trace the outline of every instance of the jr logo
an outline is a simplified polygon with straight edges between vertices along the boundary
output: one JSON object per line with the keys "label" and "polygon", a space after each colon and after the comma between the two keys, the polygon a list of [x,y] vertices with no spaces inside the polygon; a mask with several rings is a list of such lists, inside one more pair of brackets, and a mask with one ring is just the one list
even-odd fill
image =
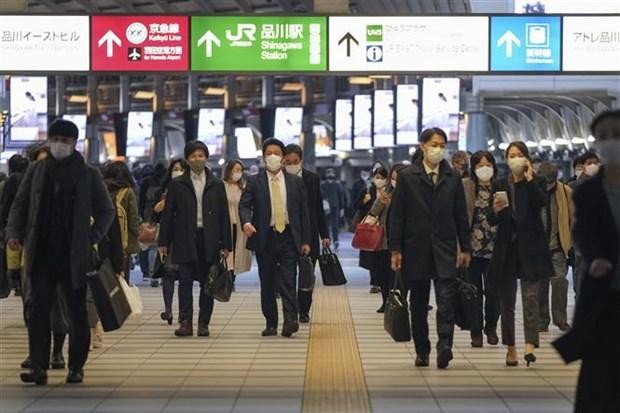
{"label": "jr logo", "polygon": [[231,42],[231,46],[246,47],[250,47],[256,39],[255,32],[256,34],[256,26],[253,24],[249,24],[241,23],[237,25],[237,31],[234,35],[230,30],[226,30],[226,38]]}
{"label": "jr logo", "polygon": [[379,42],[383,40],[382,38],[382,34],[383,30],[382,29],[382,25],[367,25],[366,28],[366,33],[367,41],[372,42]]}

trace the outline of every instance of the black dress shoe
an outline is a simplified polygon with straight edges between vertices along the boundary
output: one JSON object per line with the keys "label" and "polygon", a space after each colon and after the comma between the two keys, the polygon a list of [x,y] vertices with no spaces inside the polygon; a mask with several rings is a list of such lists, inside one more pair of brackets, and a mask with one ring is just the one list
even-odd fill
{"label": "black dress shoe", "polygon": [[429,365],[429,356],[427,355],[417,355],[415,362],[415,366],[418,367],[428,367]]}
{"label": "black dress shoe", "polygon": [[285,322],[282,329],[281,335],[284,337],[290,337],[299,330],[299,324],[296,320],[295,322]]}
{"label": "black dress shoe", "polygon": [[203,337],[208,337],[210,334],[208,324],[201,322],[199,322],[198,327],[197,335]]}
{"label": "black dress shoe", "polygon": [[184,320],[186,321],[181,321],[180,324],[179,328],[174,332],[175,335],[181,337],[192,336],[193,334],[193,330],[191,321],[190,321]]}
{"label": "black dress shoe", "polygon": [[272,336],[276,336],[277,334],[277,328],[275,327],[267,327],[262,331],[261,335],[264,337]]}
{"label": "black dress shoe", "polygon": [[20,366],[23,369],[30,369],[32,366],[32,362],[30,356],[27,356],[22,362]]}
{"label": "black dress shoe", "polygon": [[437,357],[437,367],[440,369],[444,369],[448,367],[449,366],[449,362],[453,359],[453,354],[450,348],[445,348],[441,350],[440,350]]}
{"label": "black dress shoe", "polygon": [[496,331],[494,330],[486,333],[487,337],[487,343],[490,345],[497,345],[499,342],[499,338]]}
{"label": "black dress shoe", "polygon": [[84,378],[84,376],[83,369],[79,368],[81,369],[70,369],[68,374],[66,378],[66,383],[73,384],[82,383]]}
{"label": "black dress shoe", "polygon": [[168,325],[172,325],[173,319],[173,315],[170,313],[165,311],[160,313],[160,317],[163,321],[167,321]]}
{"label": "black dress shoe", "polygon": [[66,364],[63,356],[62,353],[57,353],[59,354],[54,354],[53,353],[50,365],[51,363],[51,368],[54,369],[64,369]]}
{"label": "black dress shoe", "polygon": [[376,312],[381,314],[385,312],[385,304],[382,304],[379,309],[378,308]]}
{"label": "black dress shoe", "polygon": [[481,332],[477,332],[473,333],[473,332],[470,334],[471,338],[471,347],[474,348],[482,348],[483,346],[483,336]]}
{"label": "black dress shoe", "polygon": [[302,314],[300,314],[299,319],[300,323],[309,323],[310,319],[309,315],[306,313]]}
{"label": "black dress shoe", "polygon": [[48,379],[46,371],[42,369],[38,368],[32,368],[25,372],[21,373],[20,377],[23,383],[34,383],[37,385],[46,385]]}
{"label": "black dress shoe", "polygon": [[565,323],[561,325],[558,325],[559,330],[563,332],[569,331],[571,327],[570,326],[568,323]]}

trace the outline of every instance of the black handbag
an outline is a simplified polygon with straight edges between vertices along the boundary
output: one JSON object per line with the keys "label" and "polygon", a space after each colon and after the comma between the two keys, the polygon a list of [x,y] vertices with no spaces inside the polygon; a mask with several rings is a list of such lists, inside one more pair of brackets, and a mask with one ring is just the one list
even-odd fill
{"label": "black handbag", "polygon": [[314,271],[314,265],[312,259],[308,256],[301,256],[299,259],[299,277],[298,286],[299,290],[304,291],[312,291],[314,288],[316,277]]}
{"label": "black handbag", "polygon": [[394,279],[394,287],[390,292],[385,304],[384,321],[384,329],[392,338],[396,342],[407,342],[411,340],[411,329],[408,304],[406,299],[400,292],[405,290],[403,289],[401,271],[396,271]]}
{"label": "black handbag", "polygon": [[116,275],[109,259],[105,259],[101,264],[98,269],[87,273],[87,281],[92,293],[99,318],[102,324],[104,331],[112,331],[121,327],[131,313],[131,309],[128,301]]}
{"label": "black handbag", "polygon": [[222,257],[218,263],[211,266],[208,271],[207,278],[207,282],[205,292],[219,302],[229,302],[233,288],[233,283],[232,274],[228,269],[226,259]]}
{"label": "black handbag", "polygon": [[455,308],[455,323],[463,330],[471,330],[476,328],[480,328],[479,324],[481,318],[479,305],[478,304],[479,293],[477,286],[466,281],[462,275],[461,277],[457,278],[457,290]]}
{"label": "black handbag", "polygon": [[339,260],[336,254],[333,253],[329,247],[324,247],[319,258],[319,263],[323,284],[326,286],[337,286],[346,284],[347,282],[345,277]]}

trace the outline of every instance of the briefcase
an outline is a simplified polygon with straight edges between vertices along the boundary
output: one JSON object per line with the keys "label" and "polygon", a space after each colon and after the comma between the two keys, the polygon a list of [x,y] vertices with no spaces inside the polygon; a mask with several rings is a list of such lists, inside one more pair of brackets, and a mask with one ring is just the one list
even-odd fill
{"label": "briefcase", "polygon": [[316,279],[314,272],[314,266],[312,260],[309,256],[301,256],[299,259],[299,290],[304,291],[313,291]]}
{"label": "briefcase", "polygon": [[478,303],[478,298],[480,293],[475,285],[470,283],[459,277],[457,280],[458,285],[457,288],[455,311],[455,323],[463,330],[471,330],[476,328],[480,328],[479,324],[481,319],[480,310]]}
{"label": "briefcase", "polygon": [[319,265],[324,286],[337,286],[346,284],[347,282],[343,272],[341,264],[336,254],[334,254],[328,246],[322,250],[322,252],[319,258]]}
{"label": "briefcase", "polygon": [[110,261],[106,258],[102,263],[97,270],[87,273],[87,281],[92,293],[99,318],[102,324],[104,331],[112,331],[121,327],[131,313],[131,309],[128,300],[121,287],[119,281]]}
{"label": "briefcase", "polygon": [[384,329],[392,338],[396,342],[407,342],[411,340],[411,330],[409,314],[409,310],[406,297],[402,296],[401,291],[404,291],[402,280],[401,272],[397,271],[395,275],[394,287],[390,292],[385,304],[384,319]]}
{"label": "briefcase", "polygon": [[205,292],[219,302],[229,302],[232,293],[233,287],[232,273],[228,269],[226,260],[222,257],[218,263],[211,266],[209,269],[207,276],[207,283]]}

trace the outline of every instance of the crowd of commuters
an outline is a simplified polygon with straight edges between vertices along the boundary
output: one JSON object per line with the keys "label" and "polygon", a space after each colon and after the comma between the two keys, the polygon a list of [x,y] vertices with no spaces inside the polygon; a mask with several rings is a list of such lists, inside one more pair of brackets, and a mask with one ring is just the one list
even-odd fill
{"label": "crowd of commuters", "polygon": [[[69,335],[68,383],[81,383],[88,350],[101,346],[101,332],[84,277],[93,268],[92,244],[101,256],[109,258],[117,275],[128,280],[136,255],[144,276],[155,287],[162,280],[164,309],[160,318],[172,325],[174,288],[178,280],[178,336],[194,335],[193,285],[196,280],[200,287],[197,335],[207,337],[215,301],[205,291],[209,266],[223,261],[235,276],[250,271],[253,252],[258,265],[265,336],[278,335],[279,318],[277,298],[282,298],[282,336],[289,337],[310,321],[312,292],[297,289],[297,268],[300,255],[307,255],[316,264],[322,248],[339,245],[338,233],[349,217],[352,231],[359,222],[383,227],[384,239],[375,251],[360,251],[360,266],[369,270],[372,292],[381,292],[380,314],[399,271],[410,294],[411,330],[418,368],[430,365],[429,317],[431,284],[434,288],[437,316],[436,366],[447,369],[453,357],[453,338],[457,315],[456,297],[462,281],[477,286],[476,315],[470,329],[472,347],[502,344],[506,347],[505,366],[519,365],[515,319],[517,293],[520,285],[525,343],[522,360],[529,366],[535,362],[540,333],[548,331],[551,322],[566,334],[553,343],[567,361],[583,359],[576,406],[577,411],[620,411],[620,271],[619,260],[620,194],[620,110],[597,115],[591,125],[597,151],[579,156],[573,163],[574,177],[562,183],[557,163],[534,159],[525,143],[510,142],[501,160],[486,150],[473,153],[457,152],[447,161],[447,135],[439,128],[425,129],[419,136],[420,145],[411,162],[386,166],[375,162],[371,171],[363,171],[349,193],[329,168],[323,178],[303,166],[303,148],[271,138],[263,141],[262,154],[265,169],[247,170],[241,160],[228,160],[219,179],[208,166],[209,148],[200,141],[187,142],[182,159],[130,171],[126,163],[117,160],[98,169],[87,165],[75,149],[78,131],[70,121],[57,120],[50,126],[47,145],[35,147],[28,156],[14,155],[9,161],[9,176],[0,183],[0,222],[8,278],[22,297],[29,338],[29,352],[21,378],[26,383],[46,384],[48,368],[65,368],[61,347]],[[159,224],[157,246],[139,245],[141,223]],[[572,266],[577,302],[575,320],[569,325],[567,273]],[[508,173],[500,174],[500,163],[506,162]]]}

